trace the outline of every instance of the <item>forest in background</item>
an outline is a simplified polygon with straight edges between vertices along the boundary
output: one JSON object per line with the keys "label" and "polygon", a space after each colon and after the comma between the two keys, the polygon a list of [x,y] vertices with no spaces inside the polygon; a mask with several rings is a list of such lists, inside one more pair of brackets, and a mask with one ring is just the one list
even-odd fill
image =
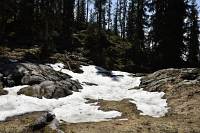
{"label": "forest in background", "polygon": [[75,51],[82,54],[93,61],[96,65],[103,66],[110,69],[120,69],[132,72],[138,70],[152,70],[164,68],[174,67],[178,68],[183,67],[198,67],[200,63],[198,9],[196,0],[109,0],[25,0],[0,0],[0,46],[16,48],[21,47],[40,47],[41,51],[39,57],[41,59],[49,57],[53,53],[67,51]]}

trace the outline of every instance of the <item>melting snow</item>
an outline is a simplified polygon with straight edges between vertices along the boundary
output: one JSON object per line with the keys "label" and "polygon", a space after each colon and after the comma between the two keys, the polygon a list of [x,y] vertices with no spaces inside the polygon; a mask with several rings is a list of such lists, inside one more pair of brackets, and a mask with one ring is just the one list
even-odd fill
{"label": "melting snow", "polygon": [[[105,112],[98,109],[97,103],[87,103],[87,98],[96,100],[101,99],[106,100],[119,101],[123,99],[131,99],[130,102],[134,103],[141,112],[141,115],[147,115],[155,117],[159,117],[164,116],[167,111],[167,104],[166,99],[162,99],[165,93],[152,92],[148,92],[141,89],[137,90],[131,88],[139,86],[141,77],[131,77],[129,73],[124,72],[114,71],[109,72],[102,68],[94,66],[82,66],[83,74],[74,73],[64,68],[63,64],[57,63],[59,64],[52,64],[50,65],[54,70],[62,72],[72,76],[74,80],[77,80],[82,83],[83,89],[79,92],[75,92],[71,95],[67,97],[58,99],[40,99],[26,96],[22,95],[17,95],[17,92],[22,88],[27,86],[18,86],[11,88],[5,88],[5,90],[9,91],[9,95],[0,96],[0,120],[5,120],[6,117],[22,114],[35,111],[48,111],[53,112],[58,120],[63,120],[67,122],[77,123],[78,122],[92,122],[105,121],[115,117],[121,116],[121,113],[117,111],[109,111]],[[97,84],[92,86],[86,84],[86,83]]]}

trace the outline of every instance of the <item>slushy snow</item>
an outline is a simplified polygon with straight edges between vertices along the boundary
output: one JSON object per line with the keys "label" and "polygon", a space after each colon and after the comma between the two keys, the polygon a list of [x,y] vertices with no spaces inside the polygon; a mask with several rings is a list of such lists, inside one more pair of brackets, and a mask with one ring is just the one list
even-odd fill
{"label": "slushy snow", "polygon": [[[121,116],[121,112],[115,111],[103,111],[99,110],[99,106],[97,106],[97,102],[95,103],[88,103],[88,99],[92,99],[96,100],[100,99],[112,101],[119,101],[125,99],[130,99],[130,103],[131,102],[137,105],[137,109],[141,111],[141,115],[146,115],[154,117],[160,117],[164,116],[167,112],[167,104],[166,99],[162,99],[165,93],[153,92],[148,92],[141,89],[137,90],[132,88],[139,86],[141,77],[132,77],[129,73],[117,71],[108,71],[102,68],[91,65],[89,66],[82,66],[81,68],[84,72],[80,74],[64,69],[64,65],[60,63],[55,64],[48,64],[56,71],[60,71],[67,74],[72,76],[74,80],[78,80],[82,84],[83,88],[80,92],[75,92],[71,95],[63,98],[57,99],[45,99],[47,98],[40,99],[26,96],[22,95],[17,95],[17,92],[21,89],[28,86],[18,86],[11,88],[5,88],[9,93],[8,95],[0,96],[0,120],[4,120],[8,117],[36,111],[47,111],[51,112],[55,114],[57,119],[72,123],[85,122],[93,122],[106,121],[116,117]],[[92,86],[86,83],[92,83]]]}

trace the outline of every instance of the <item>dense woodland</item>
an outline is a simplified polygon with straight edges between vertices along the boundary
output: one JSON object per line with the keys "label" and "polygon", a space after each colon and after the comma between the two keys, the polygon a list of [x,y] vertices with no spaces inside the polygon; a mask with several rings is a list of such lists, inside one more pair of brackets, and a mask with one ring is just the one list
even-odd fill
{"label": "dense woodland", "polygon": [[95,64],[110,68],[122,69],[128,71],[135,71],[132,69],[156,69],[172,67],[197,67],[200,63],[198,9],[196,0],[50,0],[0,0],[0,46],[19,47],[30,47],[39,46],[41,49],[40,57],[43,58],[48,57],[51,53],[67,51],[73,51],[82,52],[83,55],[94,61]]}

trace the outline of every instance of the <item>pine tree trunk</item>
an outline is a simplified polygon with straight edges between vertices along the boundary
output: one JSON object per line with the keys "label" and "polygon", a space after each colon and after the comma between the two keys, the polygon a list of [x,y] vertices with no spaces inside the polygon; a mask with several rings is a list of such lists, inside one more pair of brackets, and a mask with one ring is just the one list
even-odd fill
{"label": "pine tree trunk", "polygon": [[87,13],[86,17],[86,21],[88,24],[89,14],[89,0],[87,0],[87,8],[86,15]]}
{"label": "pine tree trunk", "polygon": [[64,0],[64,7],[63,20],[64,24],[63,25],[63,29],[64,43],[62,47],[63,47],[63,49],[67,48],[69,50],[73,49],[72,48],[72,38],[73,22],[74,17],[73,13],[74,5],[74,0]]}

